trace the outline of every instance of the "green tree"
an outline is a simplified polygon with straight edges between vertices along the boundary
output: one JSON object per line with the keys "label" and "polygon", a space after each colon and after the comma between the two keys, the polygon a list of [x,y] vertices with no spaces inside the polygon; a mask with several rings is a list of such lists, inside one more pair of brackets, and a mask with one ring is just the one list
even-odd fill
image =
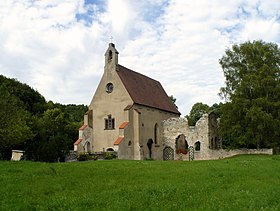
{"label": "green tree", "polygon": [[169,98],[176,108],[178,108],[176,104],[176,98],[172,95],[170,96],[169,97]]}
{"label": "green tree", "polygon": [[71,140],[65,131],[65,127],[67,126],[68,122],[66,118],[64,113],[58,108],[50,109],[46,110],[42,117],[35,117],[34,121],[36,126],[34,128],[35,133],[36,131],[36,136],[33,141],[28,143],[26,151],[27,158],[38,161],[54,162],[59,160],[62,161],[64,160],[65,156],[69,151],[69,146],[72,142]]}
{"label": "green tree", "polygon": [[210,107],[206,104],[201,103],[203,102],[198,102],[193,105],[189,115],[186,116],[188,120],[188,124],[191,126],[194,126],[199,119],[203,116],[203,114],[209,113],[210,111]]}
{"label": "green tree", "polygon": [[221,107],[221,116],[220,131],[223,138],[223,143],[229,147],[247,147],[251,148],[268,147],[275,147],[279,146],[280,110],[280,51],[277,45],[273,43],[268,43],[261,41],[255,41],[251,42],[247,42],[237,45],[233,45],[231,49],[227,49],[224,56],[219,61],[224,73],[226,86],[221,88],[219,95],[228,101]]}
{"label": "green tree", "polygon": [[0,84],[12,95],[22,102],[22,107],[29,112],[33,114],[37,114],[42,113],[46,110],[46,102],[43,96],[32,88],[26,84],[21,83],[14,79],[10,79],[0,75]]}
{"label": "green tree", "polygon": [[0,143],[0,159],[10,159],[11,155],[11,151],[14,147],[18,147],[18,146],[34,137],[32,130],[29,126],[28,123],[30,116],[28,112],[23,109],[22,102],[18,100],[15,96],[11,95],[1,84],[0,87]]}

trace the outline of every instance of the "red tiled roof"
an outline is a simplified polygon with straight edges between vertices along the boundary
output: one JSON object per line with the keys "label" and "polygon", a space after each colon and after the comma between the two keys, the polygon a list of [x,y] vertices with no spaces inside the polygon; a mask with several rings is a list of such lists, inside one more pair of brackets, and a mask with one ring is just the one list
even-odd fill
{"label": "red tiled roof", "polygon": [[84,130],[87,126],[88,125],[83,125],[83,126],[78,129],[80,130]]}
{"label": "red tiled roof", "polygon": [[118,138],[114,143],[114,145],[119,145],[122,141],[124,138],[125,137],[118,137]]}
{"label": "red tiled roof", "polygon": [[126,68],[118,64],[118,74],[130,96],[134,102],[134,103],[162,110],[174,113],[180,115],[180,113],[174,105],[164,90],[161,84],[157,81],[141,74]]}
{"label": "red tiled roof", "polygon": [[123,129],[127,126],[129,122],[124,122],[120,125],[119,129]]}
{"label": "red tiled roof", "polygon": [[78,139],[74,144],[75,145],[77,145],[81,143],[82,139]]}

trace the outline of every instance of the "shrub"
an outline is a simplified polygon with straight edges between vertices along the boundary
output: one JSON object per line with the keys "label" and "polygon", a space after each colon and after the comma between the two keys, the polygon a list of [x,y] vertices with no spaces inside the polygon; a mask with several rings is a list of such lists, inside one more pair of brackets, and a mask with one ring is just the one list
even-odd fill
{"label": "shrub", "polygon": [[77,159],[79,161],[85,161],[89,160],[91,156],[87,153],[80,153]]}
{"label": "shrub", "polygon": [[77,159],[79,161],[95,160],[98,160],[98,156],[89,154],[90,153],[80,153]]}
{"label": "shrub", "polygon": [[116,154],[113,152],[106,152],[105,155],[105,159],[109,160],[117,158]]}

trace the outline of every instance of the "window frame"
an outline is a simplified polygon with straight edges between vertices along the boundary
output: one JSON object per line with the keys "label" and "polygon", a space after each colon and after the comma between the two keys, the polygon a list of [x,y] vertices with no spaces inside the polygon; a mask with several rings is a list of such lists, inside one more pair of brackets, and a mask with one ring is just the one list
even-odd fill
{"label": "window frame", "polygon": [[104,119],[105,121],[105,130],[114,130],[115,128],[115,118],[112,118],[112,115],[108,115],[108,117]]}

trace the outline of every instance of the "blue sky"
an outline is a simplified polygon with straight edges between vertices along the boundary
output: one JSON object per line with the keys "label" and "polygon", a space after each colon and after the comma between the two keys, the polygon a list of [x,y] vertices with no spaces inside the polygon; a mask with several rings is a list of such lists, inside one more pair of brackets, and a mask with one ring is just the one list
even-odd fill
{"label": "blue sky", "polygon": [[0,0],[0,73],[8,77],[16,78],[20,81],[28,84],[37,90],[49,100],[60,103],[89,104],[101,77],[103,73],[104,57],[111,35],[119,53],[119,63],[129,68],[160,81],[169,95],[175,96],[179,109],[183,115],[187,114],[195,102],[202,102],[211,105],[222,100],[218,97],[219,88],[224,86],[224,77],[218,62],[227,48],[234,44],[250,40],[261,39],[265,41],[280,44],[280,4],[278,0],[217,0],[183,0],[95,0]]}

